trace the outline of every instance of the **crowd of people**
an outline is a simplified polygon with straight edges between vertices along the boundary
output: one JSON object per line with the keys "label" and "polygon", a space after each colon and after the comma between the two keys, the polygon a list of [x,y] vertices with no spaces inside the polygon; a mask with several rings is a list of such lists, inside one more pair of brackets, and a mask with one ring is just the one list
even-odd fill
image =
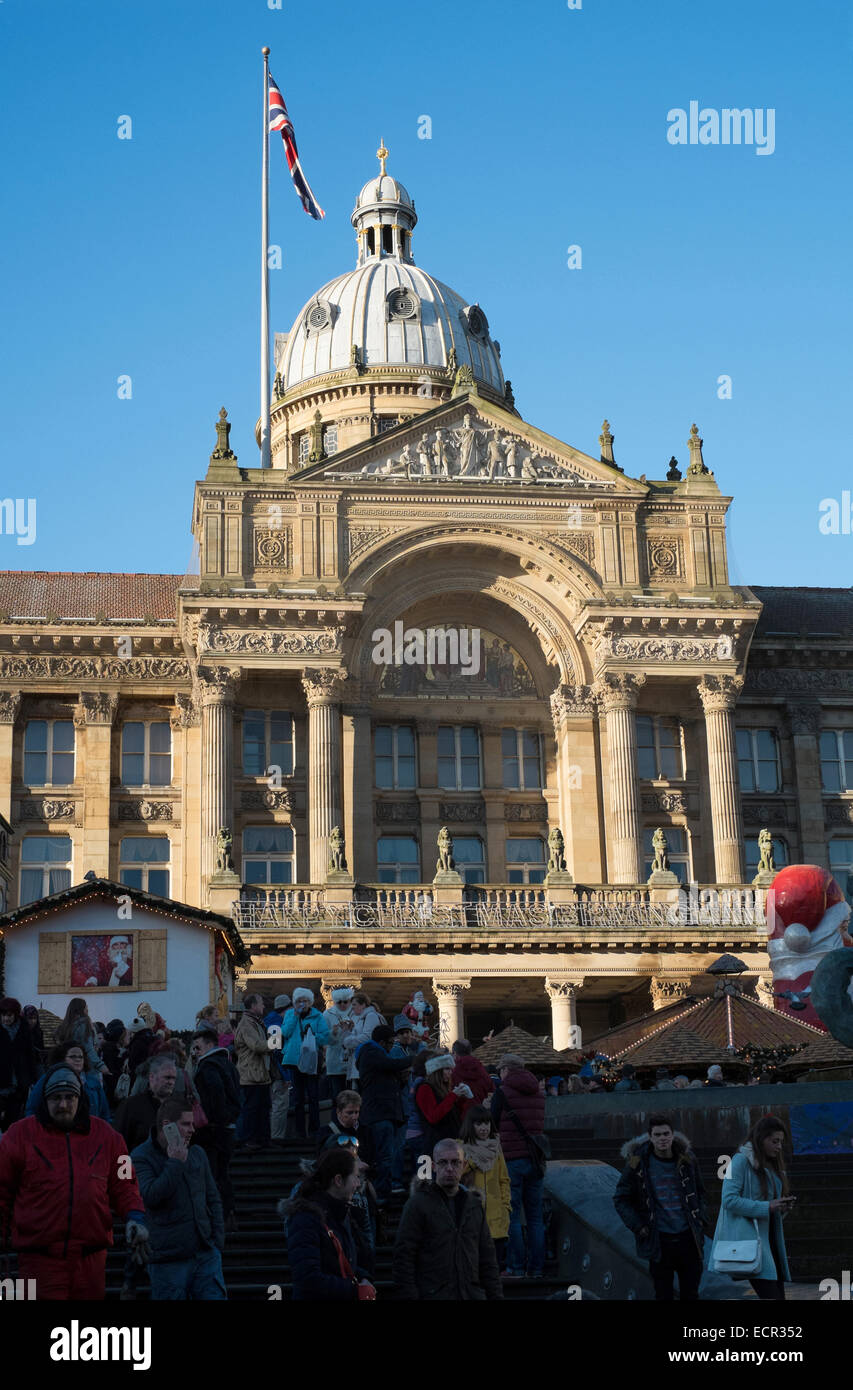
{"label": "crowd of people", "polygon": [[[389,1024],[366,993],[341,987],[322,1011],[310,989],[299,987],[267,1004],[259,993],[247,994],[235,1024],[210,1004],[200,1009],[191,1037],[171,1035],[164,1019],[143,1000],[130,1023],[93,1024],[84,998],[72,999],[50,1050],[44,1045],[37,1009],[0,999],[0,1240],[17,1252],[19,1274],[37,1279],[38,1298],[104,1298],[106,1258],[116,1217],[125,1224],[126,1254],[121,1298],[134,1299],[147,1272],[153,1299],[226,1299],[221,1257],[227,1231],[239,1229],[230,1170],[234,1153],[311,1140],[317,1153],[281,1205],[295,1299],[373,1299],[377,1245],[388,1239],[387,1207],[395,1196],[406,1198],[393,1246],[396,1295],[408,1299],[500,1299],[507,1281],[543,1279],[546,1254],[543,1191],[549,1148],[544,1132],[546,1094],[560,1094],[561,1078],[537,1079],[519,1054],[507,1053],[491,1073],[461,1038],[449,1049],[436,1045],[422,997],[415,996]],[[683,1300],[695,1297],[701,1274],[705,1202],[699,1170],[688,1144],[662,1114],[654,1114],[647,1134],[625,1148],[626,1165],[615,1198],[618,1213],[636,1236],[639,1257],[648,1260],[657,1298],[672,1299],[674,1274]],[[781,1157],[780,1122],[761,1123],[725,1180],[720,1223],[746,1218],[766,1223],[764,1266],[753,1274],[759,1297],[781,1298],[787,1273],[781,1218],[791,1207]],[[332,1119],[320,1126],[320,1096],[332,1104]],[[636,1089],[630,1067],[624,1067],[619,1089]],[[658,1077],[655,1090],[678,1089],[668,1075]],[[712,1067],[704,1085],[724,1084]],[[594,1058],[584,1080],[595,1085]]]}

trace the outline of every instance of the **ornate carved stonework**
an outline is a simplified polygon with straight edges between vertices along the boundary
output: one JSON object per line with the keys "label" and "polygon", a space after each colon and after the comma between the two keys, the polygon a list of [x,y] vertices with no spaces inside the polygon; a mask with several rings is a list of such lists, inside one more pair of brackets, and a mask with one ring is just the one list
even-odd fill
{"label": "ornate carved stonework", "polygon": [[594,688],[597,696],[605,712],[614,709],[627,709],[631,710],[635,708],[639,690],[645,682],[646,677],[643,673],[605,672]]}
{"label": "ornate carved stonework", "polygon": [[745,687],[747,692],[822,694],[826,693],[853,692],[853,670],[781,668],[757,669],[748,672]]}
{"label": "ornate carved stonework", "polygon": [[546,537],[549,542],[577,556],[591,567],[595,564],[595,544],[594,537],[591,532],[578,529],[568,528],[564,531],[556,532],[548,532]]}
{"label": "ornate carved stonework", "polygon": [[545,982],[545,989],[550,999],[567,999],[573,1002],[577,993],[583,986],[584,982],[582,978],[569,980],[546,977]]}
{"label": "ornate carved stonework", "polygon": [[744,799],[742,803],[742,811],[744,824],[763,826],[767,824],[775,826],[787,826],[796,824],[796,819],[792,807],[783,801],[767,801],[755,802]]}
{"label": "ornate carved stonework", "polygon": [[653,813],[659,811],[671,814],[675,813],[682,814],[687,812],[687,796],[682,792],[655,791],[642,793],[641,799],[643,812]]}
{"label": "ornate carved stonework", "polygon": [[492,426],[467,410],[460,425],[439,427],[423,432],[417,442],[407,441],[397,450],[371,460],[360,469],[349,471],[327,470],[326,476],[346,480],[370,478],[383,481],[458,482],[463,485],[499,483],[518,486],[525,483],[553,484],[576,488],[598,488],[616,486],[607,480],[569,466],[556,452],[537,446],[516,433]]}
{"label": "ornate carved stonework", "polygon": [[835,801],[824,803],[825,817],[827,824],[841,824],[846,825],[853,824],[853,801]]}
{"label": "ornate carved stonework", "polygon": [[64,819],[71,819],[75,818],[76,803],[72,800],[46,798],[47,799],[28,799],[20,801],[19,814],[21,821],[46,821]]}
{"label": "ornate carved stonework", "polygon": [[388,537],[392,534],[388,528],[372,528],[348,526],[347,533],[348,557],[351,562],[360,553],[381,540]]}
{"label": "ornate carved stonework", "polygon": [[177,680],[189,683],[190,669],[188,662],[181,658],[149,657],[134,657],[123,659],[99,656],[87,657],[33,655],[25,657],[0,656],[0,680],[32,681],[38,679],[52,680],[57,679],[80,681],[99,680]]}
{"label": "ornate carved stonework", "polygon": [[648,535],[646,539],[647,543],[648,571],[650,579],[678,578],[683,576],[684,571],[682,542],[680,538],[668,535]]}
{"label": "ornate carved stonework", "polygon": [[594,688],[589,685],[561,685],[549,696],[553,718],[558,723],[570,717],[584,717],[594,715],[597,709],[597,701]]}
{"label": "ornate carved stonework", "polygon": [[172,821],[173,817],[173,805],[169,802],[156,802],[146,799],[142,799],[137,801],[119,802],[117,806],[117,817],[119,821],[126,821],[137,820],[145,822]]}
{"label": "ornate carved stonework", "polygon": [[103,692],[81,692],[79,701],[74,710],[73,721],[76,728],[83,728],[87,725],[111,725],[113,721],[118,705],[118,694]]}
{"label": "ornate carved stonework", "polygon": [[178,692],[175,696],[175,708],[170,715],[170,725],[173,731],[178,731],[198,724],[200,718],[198,709],[191,695]]}
{"label": "ornate carved stonework", "polygon": [[199,628],[198,641],[199,652],[208,651],[218,653],[305,655],[331,655],[341,650],[344,627],[327,628],[317,631],[302,631],[284,632],[277,630],[246,631],[238,629],[224,629],[214,625],[202,623]]}
{"label": "ornate carved stonework", "polygon": [[293,807],[293,800],[291,790],[287,788],[276,789],[268,787],[247,788],[241,791],[241,806],[243,810],[260,809],[278,811],[291,812]]}
{"label": "ornate carved stonework", "polygon": [[697,686],[705,713],[720,711],[730,712],[734,709],[744,684],[743,677],[727,675],[705,675]]}
{"label": "ornate carved stonework", "polygon": [[346,672],[341,668],[306,668],[303,674],[302,683],[309,709],[314,705],[339,702],[343,695],[342,682],[346,680]]}
{"label": "ornate carved stonework", "polygon": [[420,806],[418,800],[408,801],[380,801],[375,803],[375,819],[379,822],[403,822],[418,821],[420,817]]}
{"label": "ornate carved stonework", "polygon": [[673,662],[703,662],[732,659],[733,651],[732,637],[724,633],[717,637],[653,637],[607,632],[601,634],[596,644],[596,654],[599,661],[609,658],[626,659],[644,663]]}
{"label": "ornate carved stonework", "polygon": [[689,992],[689,981],[675,981],[660,977],[651,977],[650,986],[653,1009],[657,1011],[669,1004],[686,998]]}
{"label": "ornate carved stonework", "polygon": [[199,666],[197,672],[197,685],[199,697],[202,706],[221,702],[233,702],[236,696],[236,691],[240,676],[240,671],[227,666]]}
{"label": "ornate carved stonework", "polygon": [[432,980],[432,988],[438,999],[447,998],[455,1001],[461,997],[464,991],[470,988],[471,982],[470,978],[465,980],[444,981],[438,980]]}
{"label": "ornate carved stonework", "polygon": [[478,822],[485,819],[485,808],[483,802],[457,802],[444,802],[439,804],[439,818],[443,821],[466,822]]}
{"label": "ornate carved stonework", "polygon": [[254,564],[257,569],[267,568],[285,572],[291,570],[291,545],[290,540],[291,532],[289,527],[277,528],[259,528],[254,530]]}
{"label": "ornate carved stonework", "polygon": [[817,735],[821,729],[822,713],[820,704],[816,701],[788,702],[786,709],[792,735]]}
{"label": "ornate carved stonework", "polygon": [[0,695],[0,723],[7,724],[14,724],[17,718],[21,703],[21,696],[19,692],[12,692],[2,691]]}
{"label": "ornate carved stonework", "polygon": [[548,816],[547,807],[544,802],[520,803],[505,803],[504,812],[505,820],[515,822],[546,822]]}

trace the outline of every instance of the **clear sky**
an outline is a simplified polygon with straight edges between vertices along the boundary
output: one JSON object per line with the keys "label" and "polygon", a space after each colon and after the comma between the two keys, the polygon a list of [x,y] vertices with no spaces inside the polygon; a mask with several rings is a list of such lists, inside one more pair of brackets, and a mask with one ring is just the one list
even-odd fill
{"label": "clear sky", "polygon": [[[562,1],[450,0],[374,6],[265,0],[4,0],[0,4],[0,104],[2,108],[2,496],[37,498],[36,543],[24,546],[0,534],[0,568],[184,571],[190,558],[192,482],[205,474],[219,406],[228,407],[240,464],[257,466],[261,46],[271,46],[271,71],[290,106],[306,174],[327,217],[316,224],[300,210],[277,135],[271,149],[271,241],[283,246],[284,267],[272,273],[272,327],[286,332],[304,301],[327,280],[355,265],[355,238],[348,219],[357,190],[374,171],[380,135],[392,152],[388,164],[418,203],[415,261],[486,310],[523,418],[593,454],[604,415],[614,430],[616,459],[629,474],[661,478],[673,453],[686,468],[688,427],[696,419],[721,490],[734,496],[728,548],[733,582],[849,586],[853,535],[819,532],[820,501],[853,491],[851,460],[851,85],[853,12],[846,0],[650,0],[583,0],[579,10]],[[775,151],[761,156],[754,146],[669,144],[667,112],[702,106],[775,111]],[[118,377],[130,375],[133,399],[118,399]],[[570,245],[582,247],[582,269],[567,268]],[[121,116],[132,118],[132,140],[116,137]],[[731,399],[718,398],[722,375],[731,377]],[[432,139],[418,138],[425,114],[432,119]]]}

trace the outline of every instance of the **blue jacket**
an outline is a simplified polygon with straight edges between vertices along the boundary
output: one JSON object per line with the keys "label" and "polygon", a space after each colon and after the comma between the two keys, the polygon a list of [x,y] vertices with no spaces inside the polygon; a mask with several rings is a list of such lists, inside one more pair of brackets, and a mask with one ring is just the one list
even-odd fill
{"label": "blue jacket", "polygon": [[[111,1123],[112,1115],[105,1091],[98,1074],[91,1071],[84,1071],[81,1077],[89,1103],[89,1110],[91,1115]],[[31,1087],[25,1110],[27,1116],[35,1113],[42,1099],[45,1079],[44,1075]]]}
{"label": "blue jacket", "polygon": [[[313,1006],[308,1012],[300,1016],[293,1007],[286,1011],[282,1025],[282,1044],[281,1063],[285,1066],[297,1067],[302,1047],[303,1038],[309,1026],[313,1031],[318,1047],[329,1042],[329,1028],[324,1016]],[[320,1070],[318,1058],[318,1071]]]}
{"label": "blue jacket", "polygon": [[151,1263],[188,1260],[198,1253],[215,1246],[221,1251],[224,1246],[224,1225],[222,1203],[204,1150],[197,1144],[189,1148],[186,1161],[170,1158],[152,1136],[132,1151],[131,1157],[144,1203],[152,1250]]}
{"label": "blue jacket", "polygon": [[[732,1159],[728,1176],[723,1183],[721,1207],[713,1240],[749,1240],[755,1238],[755,1220],[757,1222],[762,1254],[762,1269],[750,1278],[775,1281],[778,1277],[786,1282],[791,1281],[785,1246],[782,1217],[778,1211],[770,1215],[769,1202],[782,1196],[782,1183],[772,1170],[765,1170],[768,1185],[766,1197],[762,1195],[761,1183],[751,1144],[746,1143]],[[770,1223],[773,1219],[777,1249],[782,1267],[777,1274],[770,1243]]]}

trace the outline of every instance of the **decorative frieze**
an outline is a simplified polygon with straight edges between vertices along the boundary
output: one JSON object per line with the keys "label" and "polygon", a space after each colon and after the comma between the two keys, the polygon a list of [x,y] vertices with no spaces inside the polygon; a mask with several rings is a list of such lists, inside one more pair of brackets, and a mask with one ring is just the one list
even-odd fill
{"label": "decorative frieze", "polygon": [[21,656],[0,655],[0,680],[15,680],[27,682],[35,680],[149,680],[154,681],[177,680],[190,683],[190,668],[188,662],[182,658],[152,657],[129,657],[125,659],[103,656],[84,657],[43,655]]}
{"label": "decorative frieze", "polygon": [[21,821],[48,821],[70,819],[74,819],[76,811],[76,801],[68,799],[45,798],[43,799],[24,799],[19,804],[18,815]]}
{"label": "decorative frieze", "polygon": [[824,803],[825,820],[828,825],[853,825],[853,801],[839,800]]}
{"label": "decorative frieze", "polygon": [[117,821],[168,822],[173,820],[173,806],[171,802],[157,802],[146,799],[131,801],[124,801],[117,803]]}
{"label": "decorative frieze", "polygon": [[407,801],[379,801],[375,803],[375,820],[380,823],[417,822],[420,817],[420,806],[417,800]]}
{"label": "decorative frieze", "polygon": [[644,813],[663,812],[669,814],[686,814],[688,809],[687,797],[685,793],[678,791],[655,791],[642,793],[641,798],[642,809]]}
{"label": "decorative frieze", "polygon": [[215,625],[201,623],[199,627],[198,648],[200,652],[237,654],[306,655],[333,655],[341,650],[344,627],[327,628],[317,631],[246,630],[221,628]]}
{"label": "decorative frieze", "polygon": [[768,668],[749,670],[746,677],[745,693],[767,693],[773,695],[779,694],[798,693],[818,695],[853,692],[853,669],[802,668]]}
{"label": "decorative frieze", "polygon": [[684,636],[678,637],[655,637],[609,632],[601,633],[596,644],[596,654],[599,662],[611,658],[635,661],[639,663],[709,662],[733,659],[733,641],[729,634],[721,634],[717,637]]}
{"label": "decorative frieze", "polygon": [[742,802],[743,820],[745,824],[762,826],[766,825],[787,827],[796,825],[796,814],[793,805],[780,800],[755,802],[744,798]]}
{"label": "decorative frieze", "polygon": [[275,789],[270,787],[258,787],[241,790],[241,806],[243,810],[263,809],[291,813],[293,808],[293,798],[290,788]]}
{"label": "decorative frieze", "polygon": [[507,822],[546,822],[548,817],[547,807],[544,802],[526,802],[522,803],[506,802],[504,808],[504,817]]}
{"label": "decorative frieze", "polygon": [[485,808],[482,801],[474,802],[452,801],[439,803],[439,819],[443,821],[466,822],[478,822],[485,819]]}

